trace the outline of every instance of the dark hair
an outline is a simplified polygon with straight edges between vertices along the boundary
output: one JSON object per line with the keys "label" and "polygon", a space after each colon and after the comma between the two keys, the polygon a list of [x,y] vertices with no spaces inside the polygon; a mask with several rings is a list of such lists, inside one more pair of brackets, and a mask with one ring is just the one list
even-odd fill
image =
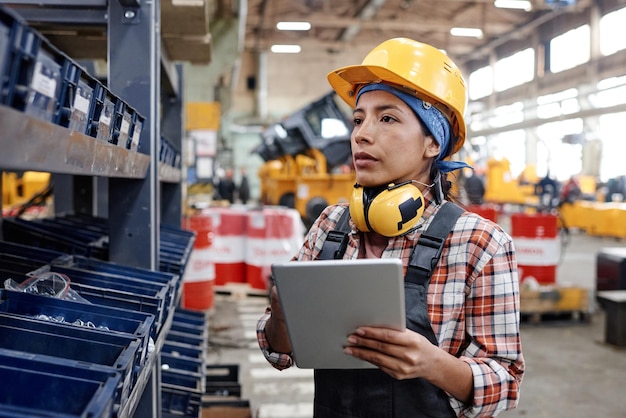
{"label": "dark hair", "polygon": [[460,201],[460,197],[452,192],[452,181],[449,177],[451,176],[456,177],[452,180],[458,180],[455,173],[444,173],[439,170],[433,165],[430,171],[430,177],[433,182],[439,175],[441,185],[441,189],[443,193],[443,197],[447,200],[452,202],[456,202]]}

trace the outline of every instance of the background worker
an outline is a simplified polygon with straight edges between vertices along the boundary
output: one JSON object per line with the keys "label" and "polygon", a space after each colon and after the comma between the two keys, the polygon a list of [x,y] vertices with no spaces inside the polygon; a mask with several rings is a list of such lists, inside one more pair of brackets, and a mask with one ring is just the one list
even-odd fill
{"label": "background worker", "polygon": [[[314,260],[320,258],[328,232],[333,231],[346,211],[350,214],[348,240],[343,259],[372,258],[401,258],[405,268],[406,329],[402,331],[372,326],[361,326],[346,338],[344,353],[371,363],[377,368],[353,370],[315,370],[314,417],[487,417],[517,406],[525,366],[521,350],[518,274],[512,238],[496,224],[473,213],[463,212],[453,224],[443,246],[441,256],[431,276],[419,275],[409,268],[412,251],[440,211],[447,213],[451,185],[446,174],[468,165],[448,158],[462,147],[465,137],[466,86],[458,68],[447,56],[434,47],[408,39],[400,38],[385,41],[370,52],[361,64],[338,69],[327,75],[331,86],[353,109],[354,128],[351,137],[352,156],[358,182],[350,202],[327,207],[311,227],[295,260]],[[290,343],[276,288],[270,289],[270,305],[257,323],[257,335],[261,351],[275,368],[284,369],[293,365]]]}

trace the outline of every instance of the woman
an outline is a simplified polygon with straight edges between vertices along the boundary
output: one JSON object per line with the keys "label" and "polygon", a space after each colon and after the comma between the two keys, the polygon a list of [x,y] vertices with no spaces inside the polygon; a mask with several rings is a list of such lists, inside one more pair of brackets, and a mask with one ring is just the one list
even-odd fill
{"label": "woman", "polygon": [[[371,51],[360,65],[341,68],[330,73],[328,79],[336,93],[353,107],[354,126],[351,142],[357,184],[349,206],[342,204],[328,207],[314,223],[294,260],[318,260],[328,233],[334,230],[346,209],[350,215],[347,247],[342,259],[401,257],[405,267],[405,291],[408,327],[403,331],[363,326],[347,337],[345,353],[376,365],[376,370],[315,370],[315,394],[314,409],[316,417],[465,417],[492,416],[517,406],[524,367],[519,330],[519,295],[517,265],[511,237],[496,224],[473,213],[462,213],[445,240],[439,261],[431,274],[421,284],[422,294],[411,283],[407,271],[412,251],[441,208],[450,204],[448,173],[468,165],[448,158],[462,147],[465,137],[466,87],[459,70],[447,56],[435,48],[409,39],[399,38],[385,41]],[[283,369],[292,366],[291,349],[276,290],[270,289],[271,303],[256,327],[259,344],[268,361],[276,368]],[[419,202],[408,215],[403,209],[407,202]],[[398,215],[389,212],[389,202],[397,201]],[[376,207],[381,199],[385,209],[378,213]]]}

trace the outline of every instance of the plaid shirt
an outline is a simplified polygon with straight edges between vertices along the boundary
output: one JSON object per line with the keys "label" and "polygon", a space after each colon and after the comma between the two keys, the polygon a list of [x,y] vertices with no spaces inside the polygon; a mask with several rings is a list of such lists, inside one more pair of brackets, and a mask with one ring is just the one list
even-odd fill
{"label": "plaid shirt", "polygon": [[[489,417],[517,406],[525,364],[521,351],[519,297],[519,287],[515,251],[511,237],[496,224],[472,213],[463,213],[445,243],[440,260],[432,276],[428,289],[428,301],[430,321],[440,347],[470,365],[474,376],[474,397],[471,405],[466,405],[450,396],[450,404],[460,417]],[[328,232],[333,230],[346,205],[336,205],[326,208],[310,230],[301,249],[293,260],[313,260],[317,258]],[[403,260],[405,273],[411,252],[423,230],[427,228],[439,206],[426,199],[426,207],[416,229],[402,236],[390,238],[381,258],[399,258]],[[278,369],[288,368],[294,364],[289,355],[272,352],[265,337],[264,329],[271,312],[269,306],[257,324],[257,337],[260,347],[268,361]],[[344,259],[356,259],[359,253],[360,234],[350,220],[351,233]]]}

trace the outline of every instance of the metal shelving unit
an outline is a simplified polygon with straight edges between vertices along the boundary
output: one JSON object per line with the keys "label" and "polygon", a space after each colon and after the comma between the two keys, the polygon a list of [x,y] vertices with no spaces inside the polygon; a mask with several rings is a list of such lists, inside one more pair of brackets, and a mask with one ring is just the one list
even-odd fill
{"label": "metal shelving unit", "polygon": [[[62,23],[94,21],[101,25],[104,17],[107,26],[108,88],[120,98],[133,106],[145,118],[138,151],[132,151],[30,116],[0,104],[0,170],[30,170],[51,172],[55,177],[55,210],[74,209],[80,199],[76,194],[76,187],[88,188],[93,204],[85,205],[94,213],[109,219],[109,260],[118,264],[157,271],[159,267],[159,226],[163,223],[180,227],[182,214],[182,178],[180,169],[159,162],[159,149],[162,132],[167,134],[170,141],[180,149],[182,140],[182,67],[168,63],[161,51],[160,26],[160,1],[120,0],[87,0],[78,6],[72,1],[38,0],[34,1],[0,1],[9,7],[14,7],[30,24],[38,19]],[[138,378],[128,402],[122,406],[119,417],[161,417],[160,367],[159,354],[172,320],[172,309],[155,343],[155,348]]]}

